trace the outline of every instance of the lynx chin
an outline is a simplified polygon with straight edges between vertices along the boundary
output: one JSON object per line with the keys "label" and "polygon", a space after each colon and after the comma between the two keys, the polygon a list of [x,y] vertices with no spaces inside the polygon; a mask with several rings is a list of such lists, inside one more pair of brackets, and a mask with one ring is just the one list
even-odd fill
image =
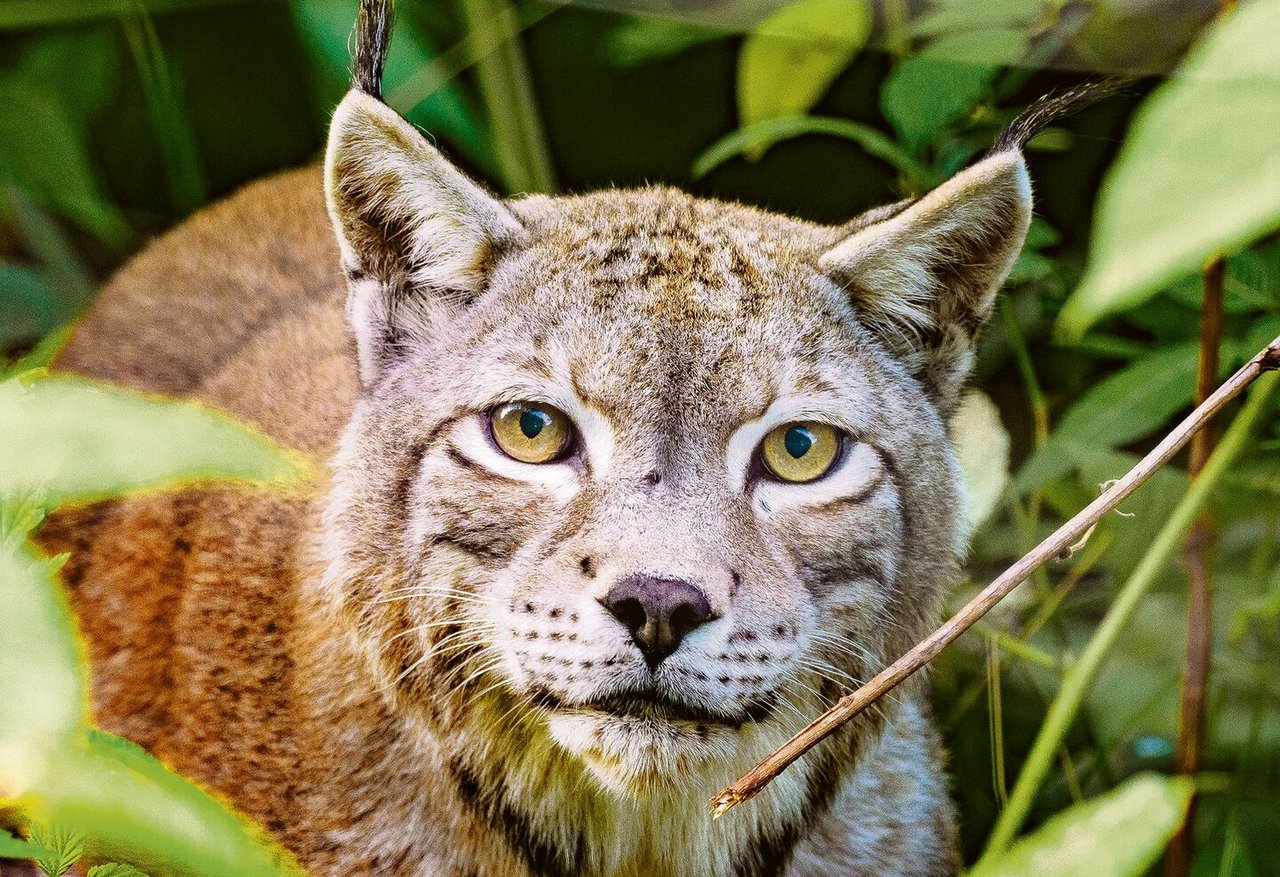
{"label": "lynx chin", "polygon": [[335,112],[324,165],[258,182],[155,242],[113,278],[69,344],[60,367],[223,407],[327,465],[312,494],[285,497],[231,487],[135,497],[58,515],[41,534],[48,548],[72,552],[64,573],[91,643],[97,718],[257,817],[317,875],[916,875],[954,873],[954,828],[939,745],[920,680],[813,751],[749,806],[713,823],[705,804],[718,789],[931,629],[957,566],[958,474],[946,425],[973,359],[974,339],[1025,237],[1033,204],[1021,144],[1074,96],[1036,105],[985,157],[923,197],[876,209],[833,228],[659,187],[501,200],[465,176],[378,96],[391,22],[386,2],[363,0],[353,88]]}

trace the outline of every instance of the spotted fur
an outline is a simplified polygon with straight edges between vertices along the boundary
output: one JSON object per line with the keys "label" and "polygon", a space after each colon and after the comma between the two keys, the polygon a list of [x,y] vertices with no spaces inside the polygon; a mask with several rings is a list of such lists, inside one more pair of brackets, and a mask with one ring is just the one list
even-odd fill
{"label": "spotted fur", "polygon": [[[137,497],[57,516],[41,535],[51,549],[73,551],[65,574],[90,641],[97,717],[262,820],[317,874],[767,875],[952,874],[954,831],[939,748],[920,681],[908,682],[868,716],[819,746],[750,805],[712,822],[705,805],[714,792],[930,629],[956,566],[958,474],[945,423],[972,356],[973,338],[1021,244],[1031,214],[1026,169],[1017,150],[1000,150],[920,200],[879,210],[841,227],[826,227],[661,188],[500,201],[466,178],[373,95],[353,90],[336,113],[324,177],[303,170],[256,184],[157,241],[112,279],[62,357],[60,367],[219,405],[330,464],[312,496],[288,498],[229,488]],[[652,670],[601,601],[615,582],[634,574],[679,577],[704,594],[715,615]],[[504,457],[488,437],[486,411],[512,399],[552,403],[572,417],[579,436],[569,460],[537,467]],[[850,437],[836,470],[808,486],[763,478],[755,448],[774,424],[823,419]]]}

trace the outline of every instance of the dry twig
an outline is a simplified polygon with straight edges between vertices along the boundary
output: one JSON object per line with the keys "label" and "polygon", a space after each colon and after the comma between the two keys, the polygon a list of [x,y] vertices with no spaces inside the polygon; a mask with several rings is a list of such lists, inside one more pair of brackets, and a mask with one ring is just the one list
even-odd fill
{"label": "dry twig", "polygon": [[862,687],[842,699],[710,801],[713,817],[719,817],[735,806],[755,796],[794,761],[921,668],[969,628],[1042,565],[1075,543],[1089,528],[1129,496],[1184,447],[1188,440],[1262,373],[1280,368],[1280,336],[1256,355],[1180,423],[1134,467],[1086,507],[1009,568],[941,626]]}

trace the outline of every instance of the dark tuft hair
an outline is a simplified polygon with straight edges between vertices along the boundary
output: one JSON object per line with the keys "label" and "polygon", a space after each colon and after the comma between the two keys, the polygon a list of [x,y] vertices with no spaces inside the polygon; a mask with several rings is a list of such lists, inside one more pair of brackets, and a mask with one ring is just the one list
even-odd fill
{"label": "dark tuft hair", "polygon": [[352,86],[375,98],[381,99],[382,75],[393,23],[392,0],[361,0],[356,27],[352,75]]}
{"label": "dark tuft hair", "polygon": [[1128,80],[1116,78],[1088,82],[1062,91],[1049,93],[1032,104],[1011,122],[999,136],[987,154],[992,155],[1011,150],[1021,150],[1029,140],[1051,123],[1071,115],[1097,102],[1122,91]]}

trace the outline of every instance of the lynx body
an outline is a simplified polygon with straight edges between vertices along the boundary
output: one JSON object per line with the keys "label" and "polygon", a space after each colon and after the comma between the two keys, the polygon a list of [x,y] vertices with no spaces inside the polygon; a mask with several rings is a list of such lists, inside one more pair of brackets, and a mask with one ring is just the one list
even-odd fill
{"label": "lynx body", "polygon": [[[908,875],[953,873],[953,830],[939,748],[919,679],[817,748],[749,805],[716,822],[706,812],[712,794],[929,630],[957,565],[959,482],[945,423],[972,358],[973,338],[1026,234],[1031,192],[1016,138],[922,199],[876,210],[842,227],[826,227],[658,188],[500,201],[469,180],[366,89],[355,89],[337,110],[323,179],[311,169],[256,183],[154,243],[111,281],[63,354],[62,368],[221,406],[316,459],[324,476],[305,497],[229,488],[137,497],[59,516],[42,533],[49,548],[72,552],[65,574],[90,643],[99,723],[140,743],[263,822],[316,874],[521,875]],[[780,479],[760,454],[767,437],[791,423],[828,431],[838,446],[819,478]],[[569,438],[554,458],[532,463],[504,451],[493,412],[511,405],[556,412]]]}

